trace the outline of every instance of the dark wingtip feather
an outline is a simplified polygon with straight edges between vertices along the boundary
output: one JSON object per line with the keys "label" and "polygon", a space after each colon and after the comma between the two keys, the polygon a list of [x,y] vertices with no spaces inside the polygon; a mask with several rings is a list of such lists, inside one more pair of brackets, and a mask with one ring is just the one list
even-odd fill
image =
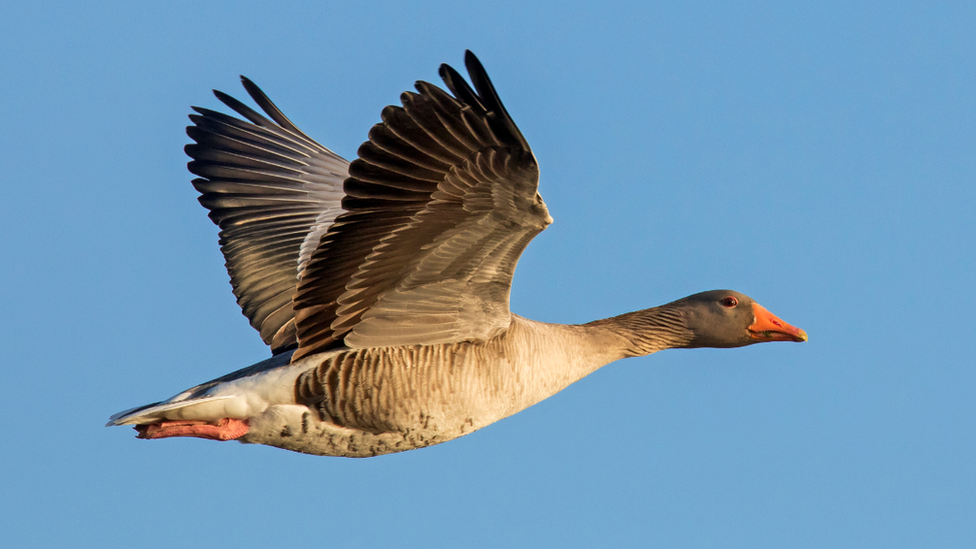
{"label": "dark wingtip feather", "polygon": [[[531,150],[526,140],[503,105],[483,65],[473,52],[466,50],[465,55],[465,65],[475,92],[471,89],[461,76],[451,67],[445,64],[441,68],[441,75],[446,84],[455,96],[465,102],[478,104],[483,110],[491,113],[490,122],[496,131],[505,134],[520,147],[525,150]],[[466,98],[470,95],[478,98],[473,101]],[[459,94],[466,96],[463,99]],[[499,135],[504,139],[505,135]]]}
{"label": "dark wingtip feather", "polygon": [[266,127],[274,125],[269,120],[238,100],[225,93],[218,90],[213,90],[214,95],[224,104],[254,124],[260,126]]}
{"label": "dark wingtip feather", "polygon": [[266,114],[280,126],[311,141],[314,141],[295,125],[270,99],[254,82],[245,76],[241,75],[240,77],[243,86],[249,95]]}
{"label": "dark wingtip feather", "polygon": [[452,67],[446,64],[442,64],[439,70],[439,75],[453,95],[460,101],[465,104],[471,105],[480,116],[486,111],[485,107],[474,91],[460,74]]}
{"label": "dark wingtip feather", "polygon": [[465,64],[474,87],[487,109],[493,111],[495,122],[501,125],[524,150],[530,150],[528,143],[505,108],[483,65],[473,52],[466,50],[465,57]]}

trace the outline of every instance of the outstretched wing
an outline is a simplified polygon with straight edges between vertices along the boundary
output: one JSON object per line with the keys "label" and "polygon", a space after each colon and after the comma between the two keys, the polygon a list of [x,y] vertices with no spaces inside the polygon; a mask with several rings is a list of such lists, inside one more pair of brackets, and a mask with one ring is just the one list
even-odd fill
{"label": "outstretched wing", "polygon": [[196,142],[186,146],[185,151],[193,160],[188,163],[189,170],[200,177],[192,183],[201,194],[199,202],[210,211],[209,217],[220,227],[220,243],[235,296],[245,315],[275,355],[297,346],[292,302],[299,276],[323,234],[341,211],[342,183],[347,176],[348,162],[304,134],[249,80],[242,77],[244,88],[270,119],[256,112],[228,95],[215,91],[216,97],[248,121],[210,110],[196,107],[186,134]]}
{"label": "outstretched wing", "polygon": [[537,189],[539,170],[528,144],[505,109],[479,60],[468,51],[465,61],[474,89],[452,68],[442,64],[440,74],[453,96],[433,85],[418,81],[417,92],[401,95],[403,106],[388,106],[358,152],[359,156],[349,167],[341,213],[321,239],[302,276],[294,301],[299,346],[293,360],[345,344],[353,348],[486,340],[504,331],[510,324],[509,295],[515,264],[529,241],[552,221]]}

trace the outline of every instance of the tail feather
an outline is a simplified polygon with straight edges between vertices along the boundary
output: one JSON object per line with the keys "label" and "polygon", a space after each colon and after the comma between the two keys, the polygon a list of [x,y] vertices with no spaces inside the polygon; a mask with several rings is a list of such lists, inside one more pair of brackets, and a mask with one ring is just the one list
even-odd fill
{"label": "tail feather", "polygon": [[185,395],[181,394],[169,400],[138,407],[112,415],[106,426],[133,425],[153,423],[165,419],[164,414],[178,409],[192,407],[214,402],[235,398],[235,395],[206,396],[179,400],[173,400]]}
{"label": "tail feather", "polygon": [[[281,369],[287,369],[293,353],[289,351],[236,371],[191,388],[166,400],[129,409],[112,415],[106,426],[147,424],[170,418],[162,416],[167,412],[242,396],[234,393],[214,394],[221,387],[236,381]],[[227,410],[210,410],[217,414]],[[222,419],[218,417],[201,419]],[[173,417],[181,414],[168,414]]]}

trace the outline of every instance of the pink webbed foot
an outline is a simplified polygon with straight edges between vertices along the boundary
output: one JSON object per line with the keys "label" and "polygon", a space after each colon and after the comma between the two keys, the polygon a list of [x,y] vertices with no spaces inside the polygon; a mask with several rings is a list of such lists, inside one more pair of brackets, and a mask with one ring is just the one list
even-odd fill
{"label": "pink webbed foot", "polygon": [[223,441],[236,439],[247,433],[249,429],[248,421],[230,418],[225,418],[213,423],[198,421],[166,421],[145,425],[138,425],[134,427],[138,432],[137,438],[153,439],[182,436],[189,436]]}

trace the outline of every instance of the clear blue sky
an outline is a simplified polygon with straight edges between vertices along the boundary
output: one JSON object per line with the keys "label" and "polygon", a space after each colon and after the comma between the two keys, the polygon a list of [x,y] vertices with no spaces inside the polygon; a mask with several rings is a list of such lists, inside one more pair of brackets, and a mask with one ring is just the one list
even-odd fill
{"label": "clear blue sky", "polygon": [[[0,17],[0,186],[0,334],[4,351],[0,373],[0,547],[493,547],[721,547],[725,548],[976,547],[976,376],[972,348],[976,294],[976,4],[966,2],[837,2],[553,3],[363,2],[359,3],[141,3],[14,3]],[[581,322],[663,303],[702,290],[732,287],[810,333],[810,343],[760,345],[734,350],[671,351],[613,364],[541,404],[462,439],[420,451],[363,460],[311,457],[271,448],[189,439],[138,441],[130,429],[101,427],[112,412],[162,398],[269,355],[233,300],[211,222],[196,202],[182,150],[190,105],[217,107],[211,87],[244,98],[237,75],[249,75],[306,132],[349,159],[388,104],[417,79],[435,80],[442,61],[460,67],[467,48],[477,52],[542,165],[541,191],[556,222],[528,247],[515,276],[513,311],[541,321]]]}

